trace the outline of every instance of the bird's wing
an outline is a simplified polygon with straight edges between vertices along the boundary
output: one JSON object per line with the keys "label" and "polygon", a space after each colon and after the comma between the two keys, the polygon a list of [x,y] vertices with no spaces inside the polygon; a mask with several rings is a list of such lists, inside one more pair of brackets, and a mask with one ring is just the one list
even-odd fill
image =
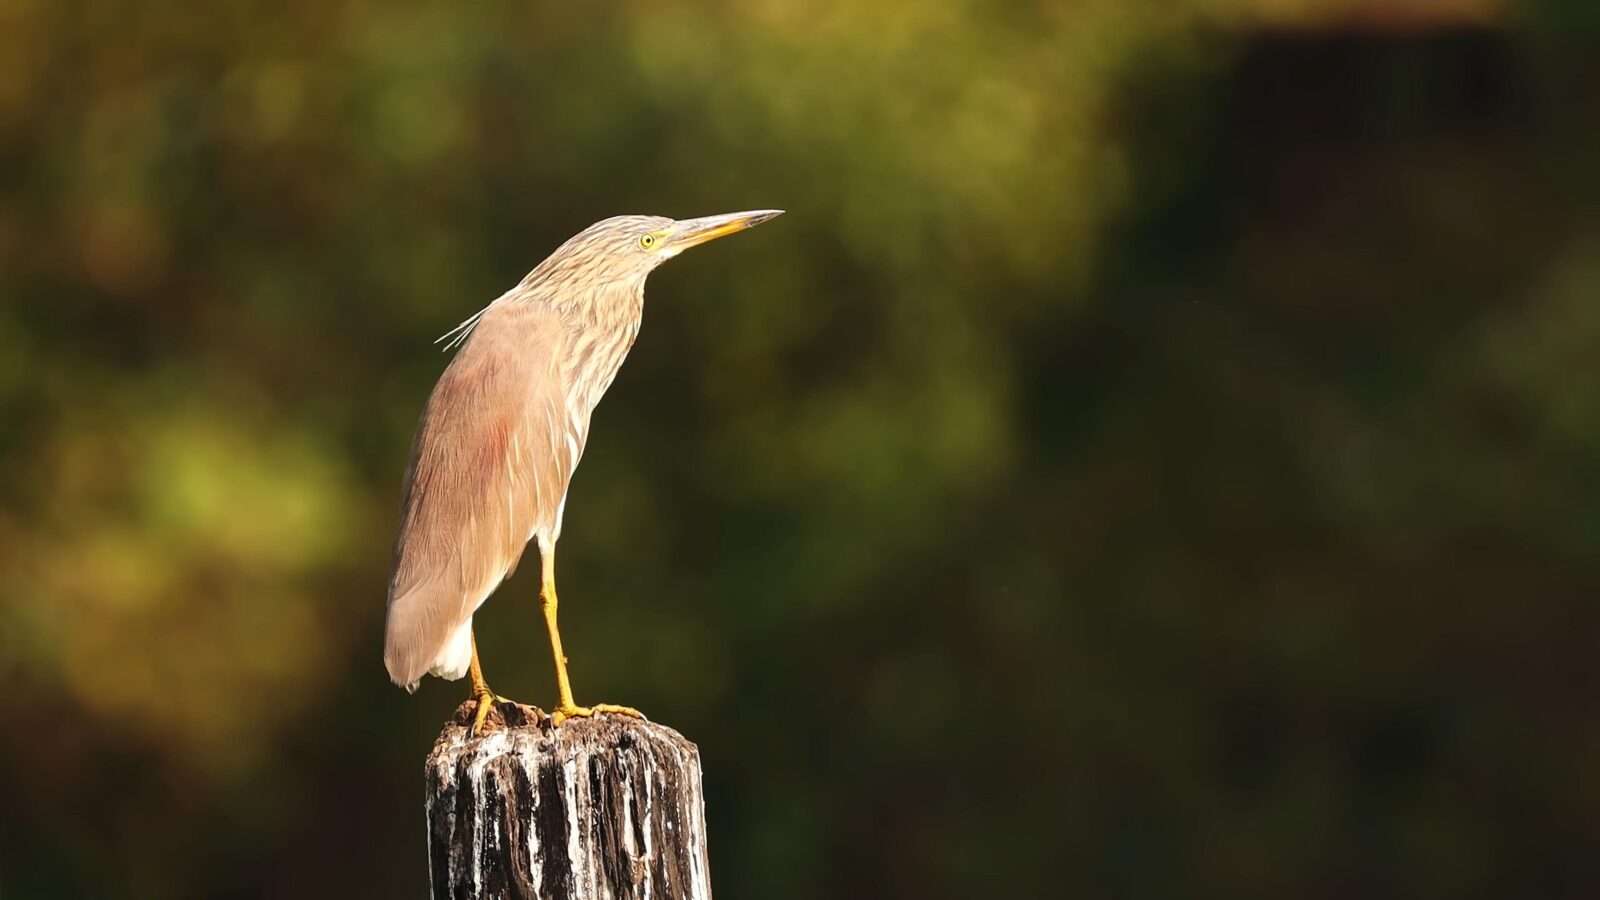
{"label": "bird's wing", "polygon": [[427,405],[415,439],[408,471],[389,593],[385,661],[393,681],[410,687],[434,665],[449,639],[500,582],[514,570],[531,535],[553,529],[575,460],[564,413],[565,394],[557,364],[567,333],[556,313],[530,304],[499,304],[490,307],[440,378]]}

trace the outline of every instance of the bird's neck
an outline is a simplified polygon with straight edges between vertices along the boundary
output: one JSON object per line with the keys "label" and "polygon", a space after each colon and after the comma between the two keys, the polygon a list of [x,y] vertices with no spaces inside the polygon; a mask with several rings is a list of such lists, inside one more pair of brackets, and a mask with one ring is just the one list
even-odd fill
{"label": "bird's neck", "polygon": [[612,281],[592,288],[588,296],[570,304],[563,313],[571,325],[584,330],[596,330],[636,335],[640,325],[644,300],[644,280]]}
{"label": "bird's neck", "polygon": [[571,351],[565,355],[565,377],[569,392],[569,402],[575,407],[592,410],[614,379],[638,334],[642,318],[643,284],[642,280],[636,283],[613,283],[593,288],[597,293],[563,311],[563,317],[568,326]]}

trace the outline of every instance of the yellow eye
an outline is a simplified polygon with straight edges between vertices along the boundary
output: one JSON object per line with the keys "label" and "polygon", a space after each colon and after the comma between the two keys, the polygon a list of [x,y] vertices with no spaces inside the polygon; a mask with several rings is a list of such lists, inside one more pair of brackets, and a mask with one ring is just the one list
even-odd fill
{"label": "yellow eye", "polygon": [[653,248],[657,242],[657,237],[653,234],[645,234],[639,239],[639,243],[642,248],[648,250]]}

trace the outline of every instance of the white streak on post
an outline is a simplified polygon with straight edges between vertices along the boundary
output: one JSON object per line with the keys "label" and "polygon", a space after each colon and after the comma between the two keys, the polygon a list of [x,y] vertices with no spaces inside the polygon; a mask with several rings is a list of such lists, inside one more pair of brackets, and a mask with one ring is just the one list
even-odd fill
{"label": "white streak on post", "polygon": [[[503,707],[490,715],[491,732],[480,740],[467,739],[465,725],[472,708],[464,706],[436,743],[426,768],[430,884],[434,897],[493,898],[519,896],[581,900],[710,900],[701,776],[697,749],[674,731],[652,723],[614,716],[570,720],[557,729],[525,708]],[[508,731],[496,725],[504,714],[517,724]]]}

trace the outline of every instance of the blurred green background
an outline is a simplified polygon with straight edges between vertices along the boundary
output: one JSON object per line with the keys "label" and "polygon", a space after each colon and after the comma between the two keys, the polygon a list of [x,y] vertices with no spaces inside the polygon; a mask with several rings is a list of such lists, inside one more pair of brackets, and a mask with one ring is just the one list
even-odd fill
{"label": "blurred green background", "polygon": [[[408,897],[425,893],[420,763],[465,686],[431,680],[412,698],[387,683],[380,647],[387,570],[409,437],[445,357],[429,342],[510,286],[573,231],[610,214],[788,208],[784,219],[675,261],[652,278],[642,337],[600,411],[571,495],[562,549],[563,623],[580,700],[632,703],[699,742],[705,764],[714,887],[720,897],[1582,897],[1600,894],[1600,667],[1593,662],[1600,611],[1600,19],[1587,3],[1293,0],[439,4],[0,0],[0,898]],[[477,617],[488,675],[502,693],[547,706],[555,691],[535,599],[537,567],[524,566]]]}

